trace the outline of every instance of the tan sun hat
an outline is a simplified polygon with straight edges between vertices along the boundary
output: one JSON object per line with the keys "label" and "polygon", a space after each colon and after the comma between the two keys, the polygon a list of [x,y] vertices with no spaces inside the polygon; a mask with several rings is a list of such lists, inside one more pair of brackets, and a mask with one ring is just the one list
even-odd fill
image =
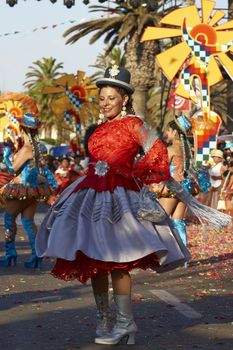
{"label": "tan sun hat", "polygon": [[211,153],[211,157],[216,157],[223,158],[223,152],[221,150],[215,149],[216,150],[212,150]]}

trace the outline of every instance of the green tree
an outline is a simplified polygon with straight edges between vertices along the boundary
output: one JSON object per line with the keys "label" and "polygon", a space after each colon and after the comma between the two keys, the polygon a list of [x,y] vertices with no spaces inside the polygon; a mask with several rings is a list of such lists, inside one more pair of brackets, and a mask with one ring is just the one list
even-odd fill
{"label": "green tree", "polygon": [[106,53],[108,49],[107,47],[104,51],[105,52],[98,55],[95,64],[89,66],[98,69],[97,72],[92,75],[93,82],[94,81],[98,80],[97,79],[102,77],[107,67],[113,63],[119,66],[125,66],[125,56],[124,51],[122,54],[122,51],[120,47],[114,47],[109,54],[106,54]]}
{"label": "green tree", "polygon": [[42,94],[44,87],[52,85],[53,80],[59,78],[63,72],[60,71],[63,69],[63,63],[57,63],[55,58],[43,58],[34,62],[33,61],[33,65],[29,66],[29,70],[26,74],[26,80],[23,85],[28,89],[28,94],[33,97],[36,102],[37,102],[40,113],[41,119],[45,126],[46,137],[51,137],[51,130],[52,126],[56,127],[58,131],[58,141],[62,140],[61,139],[61,134],[62,130],[61,125],[61,121],[57,119],[50,107],[51,101],[58,97],[51,94]]}

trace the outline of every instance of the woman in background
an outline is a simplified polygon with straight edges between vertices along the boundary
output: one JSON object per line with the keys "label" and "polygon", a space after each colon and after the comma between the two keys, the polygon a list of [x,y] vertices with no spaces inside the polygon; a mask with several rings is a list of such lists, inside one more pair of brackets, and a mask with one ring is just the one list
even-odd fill
{"label": "woman in background", "polygon": [[41,124],[38,118],[38,109],[31,97],[17,93],[10,93],[0,97],[0,102],[9,100],[14,101],[19,101],[26,111],[18,121],[21,136],[23,140],[23,145],[20,150],[13,154],[10,147],[5,146],[3,157],[4,161],[9,172],[14,176],[12,180],[7,183],[1,190],[1,194],[5,201],[5,212],[4,216],[5,228],[5,254],[4,258],[0,260],[0,266],[10,266],[12,262],[16,265],[17,255],[15,244],[15,239],[17,231],[16,220],[17,216],[21,214],[22,225],[28,236],[32,252],[31,258],[23,264],[27,268],[36,268],[41,266],[42,259],[36,255],[35,246],[35,238],[37,230],[34,221],[34,217],[38,203],[38,201],[46,201],[53,191],[52,187],[56,187],[55,181],[51,173],[47,169],[43,169],[44,173],[40,174],[39,163],[40,159],[40,155],[38,133]]}

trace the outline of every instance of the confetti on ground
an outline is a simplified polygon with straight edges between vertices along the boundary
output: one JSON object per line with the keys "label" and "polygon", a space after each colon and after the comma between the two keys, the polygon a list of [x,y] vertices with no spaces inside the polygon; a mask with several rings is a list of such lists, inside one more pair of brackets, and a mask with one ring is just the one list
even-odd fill
{"label": "confetti on ground", "polygon": [[[233,259],[233,228],[229,227],[218,231],[204,226],[196,225],[191,225],[187,227],[188,247],[191,253],[193,263],[204,262],[208,263],[219,262]],[[213,271],[211,271],[212,277],[214,279],[218,279],[219,276],[216,272],[215,276]]]}

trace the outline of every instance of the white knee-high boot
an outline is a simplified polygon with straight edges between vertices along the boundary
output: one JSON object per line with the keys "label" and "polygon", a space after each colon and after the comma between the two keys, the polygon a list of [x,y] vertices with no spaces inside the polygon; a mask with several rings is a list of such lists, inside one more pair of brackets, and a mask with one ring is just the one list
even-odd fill
{"label": "white knee-high boot", "polygon": [[127,338],[127,344],[135,344],[135,335],[137,331],[137,327],[134,321],[133,316],[132,310],[131,295],[114,295],[114,299],[116,306],[116,323],[113,329],[108,336],[101,337],[95,339],[95,343],[100,344],[114,345],[119,343],[123,338]]}
{"label": "white knee-high boot", "polygon": [[111,315],[109,307],[109,301],[108,292],[104,293],[100,295],[94,294],[94,296],[97,308],[97,319],[96,336],[98,337],[102,337],[107,336],[110,330],[110,321]]}

